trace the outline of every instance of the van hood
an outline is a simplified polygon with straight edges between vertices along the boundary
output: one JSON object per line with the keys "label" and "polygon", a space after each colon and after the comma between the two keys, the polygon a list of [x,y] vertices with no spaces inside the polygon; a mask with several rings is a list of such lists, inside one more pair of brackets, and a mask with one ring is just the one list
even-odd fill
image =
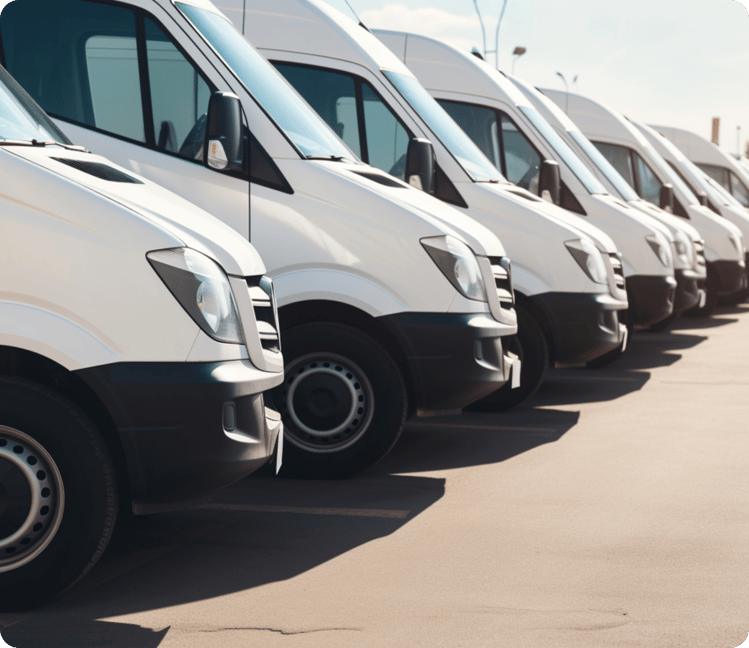
{"label": "van hood", "polygon": [[380,194],[401,207],[412,212],[448,233],[462,240],[479,256],[505,256],[505,249],[496,235],[487,228],[470,217],[460,209],[452,206],[383,172],[376,168],[365,164],[354,164],[342,162],[313,161],[316,165],[325,167],[328,171],[336,173],[361,186],[363,190]]}
{"label": "van hood", "polygon": [[229,227],[203,210],[160,186],[95,154],[70,150],[55,146],[40,147],[14,146],[11,152],[92,191],[128,209],[167,232],[187,246],[203,253],[217,261],[227,274],[237,276],[255,276],[265,273],[265,267],[259,255],[252,245]]}
{"label": "van hood", "polygon": [[594,241],[602,252],[610,254],[619,252],[612,238],[598,227],[586,221],[584,217],[578,216],[531,193],[515,185],[509,184],[491,184],[481,183],[481,186],[500,194],[505,198],[519,203],[524,207],[540,213],[580,235],[586,236]]}

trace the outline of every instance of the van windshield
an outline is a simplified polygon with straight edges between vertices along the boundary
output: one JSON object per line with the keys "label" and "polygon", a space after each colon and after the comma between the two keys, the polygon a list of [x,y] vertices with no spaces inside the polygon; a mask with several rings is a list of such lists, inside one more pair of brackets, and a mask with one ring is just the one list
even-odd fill
{"label": "van windshield", "polygon": [[640,199],[635,191],[593,144],[578,130],[570,130],[566,132],[578,145],[591,161],[600,171],[613,186],[623,199],[627,201],[636,201]]}
{"label": "van windshield", "polygon": [[28,95],[2,66],[0,66],[0,140],[12,140],[56,142],[69,145],[71,143],[44,112]]}
{"label": "van windshield", "polygon": [[607,194],[606,189],[591,172],[563,139],[558,134],[536,109],[529,106],[519,106],[520,109],[531,122],[548,144],[581,182],[589,194]]}
{"label": "van windshield", "polygon": [[244,86],[285,133],[294,145],[307,157],[343,158],[355,159],[353,155],[318,116],[294,91],[277,71],[253,48],[228,20],[219,14],[177,1],[176,6],[187,18],[199,33],[225,62]]}
{"label": "van windshield", "polygon": [[426,123],[438,139],[448,150],[475,182],[507,182],[476,145],[420,84],[415,78],[383,69],[384,74],[397,90]]}

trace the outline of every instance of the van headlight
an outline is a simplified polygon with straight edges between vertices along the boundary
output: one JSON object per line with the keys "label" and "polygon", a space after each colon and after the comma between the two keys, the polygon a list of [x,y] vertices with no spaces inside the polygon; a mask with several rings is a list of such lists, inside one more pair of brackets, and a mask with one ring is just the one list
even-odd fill
{"label": "van headlight", "polygon": [[674,240],[672,245],[674,261],[674,267],[678,269],[690,269],[693,265],[695,254],[694,243],[685,233],[680,230],[675,230],[673,234]]}
{"label": "van headlight", "polygon": [[228,278],[222,268],[210,258],[190,248],[176,248],[149,252],[147,256],[149,262],[170,291],[199,327],[212,338],[221,342],[240,344],[244,342],[240,320]]}
{"label": "van headlight", "polygon": [[463,296],[476,301],[488,301],[487,295],[482,274],[475,254],[466,244],[449,235],[421,239],[421,244],[448,280]]}
{"label": "van headlight", "polygon": [[659,232],[655,234],[646,236],[645,239],[662,264],[667,267],[673,267],[673,262],[669,248],[670,247],[667,241]]}
{"label": "van headlight", "polygon": [[575,260],[589,278],[596,283],[608,285],[608,278],[605,264],[601,253],[595,245],[586,239],[577,239],[564,242],[567,248]]}

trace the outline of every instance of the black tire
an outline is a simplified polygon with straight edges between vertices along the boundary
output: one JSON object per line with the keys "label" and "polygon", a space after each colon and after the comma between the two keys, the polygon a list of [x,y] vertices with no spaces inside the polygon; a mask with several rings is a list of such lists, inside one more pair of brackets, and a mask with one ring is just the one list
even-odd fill
{"label": "black tire", "polygon": [[401,434],[406,418],[408,399],[403,378],[399,369],[387,351],[371,337],[352,327],[333,323],[310,323],[283,332],[283,350],[286,367],[284,383],[272,392],[272,398],[282,414],[285,435],[282,476],[322,479],[337,479],[351,477],[373,465],[388,453]]}
{"label": "black tire", "polygon": [[507,340],[506,349],[518,355],[521,361],[520,386],[512,390],[510,381],[498,390],[471,405],[467,409],[475,411],[505,411],[522,403],[535,394],[542,384],[547,373],[550,361],[549,346],[544,333],[535,319],[522,304],[515,304],[518,322],[518,333]]}
{"label": "black tire", "polygon": [[21,610],[37,606],[72,585],[95,564],[109,541],[116,519],[118,499],[112,461],[96,427],[79,407],[49,388],[18,378],[0,377],[0,612]]}

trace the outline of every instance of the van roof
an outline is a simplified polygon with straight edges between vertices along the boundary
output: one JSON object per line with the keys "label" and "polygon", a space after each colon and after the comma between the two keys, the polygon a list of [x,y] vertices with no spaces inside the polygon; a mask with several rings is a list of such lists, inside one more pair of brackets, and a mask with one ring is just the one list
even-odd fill
{"label": "van roof", "polygon": [[548,97],[564,110],[592,142],[600,138],[611,141],[628,142],[635,142],[642,147],[647,147],[647,141],[641,133],[620,113],[604,104],[577,94],[548,89],[541,89],[542,93]]}
{"label": "van roof", "polygon": [[[403,63],[366,29],[341,12],[318,0],[275,0],[271,5],[265,0],[245,0],[245,35],[254,46],[265,51],[266,55],[273,50],[298,52],[352,62],[371,69],[388,69],[413,77]],[[220,6],[229,5],[231,0],[219,0]]]}
{"label": "van roof", "polygon": [[[529,101],[525,97],[503,74],[469,52],[465,52],[451,45],[429,37],[411,33],[386,30],[374,30],[373,33],[394,52],[403,52],[401,59],[413,72],[427,90],[449,91],[505,101],[518,106],[530,106]],[[450,74],[450,68],[455,70],[455,74]]]}

